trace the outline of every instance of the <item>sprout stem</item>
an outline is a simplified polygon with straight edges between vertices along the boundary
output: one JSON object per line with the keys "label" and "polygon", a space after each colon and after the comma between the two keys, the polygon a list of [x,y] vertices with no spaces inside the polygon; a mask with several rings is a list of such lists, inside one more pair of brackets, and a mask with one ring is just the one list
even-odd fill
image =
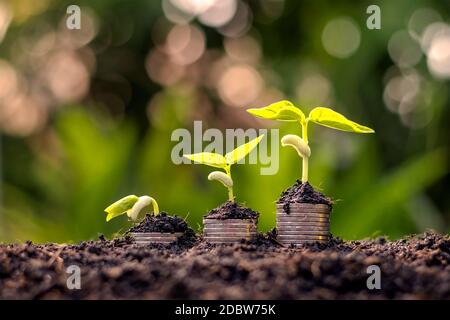
{"label": "sprout stem", "polygon": [[306,120],[305,122],[300,122],[302,129],[302,137],[304,141],[308,144],[308,131],[307,133],[308,126],[308,122],[310,121]]}
{"label": "sprout stem", "polygon": [[[304,183],[308,182],[309,158],[310,157],[302,157],[302,183]],[[308,131],[307,133],[308,127],[308,120],[304,121],[306,122],[301,122],[302,130],[302,137],[306,144],[308,144]]]}
{"label": "sprout stem", "polygon": [[159,207],[155,199],[151,197],[151,203],[153,207],[153,211],[155,216],[159,214]]}
{"label": "sprout stem", "polygon": [[233,201],[234,203],[235,198],[234,200],[233,189],[234,188],[230,187],[228,189],[228,193],[229,201]]}
{"label": "sprout stem", "polygon": [[[233,187],[228,187],[228,193],[229,201],[230,201],[234,202],[235,200],[233,192]],[[229,179],[233,179],[231,177],[231,166],[229,165],[225,167],[226,174],[231,178]]]}
{"label": "sprout stem", "polygon": [[303,158],[302,159],[302,183],[304,183],[308,182],[308,166],[309,158],[305,157]]}

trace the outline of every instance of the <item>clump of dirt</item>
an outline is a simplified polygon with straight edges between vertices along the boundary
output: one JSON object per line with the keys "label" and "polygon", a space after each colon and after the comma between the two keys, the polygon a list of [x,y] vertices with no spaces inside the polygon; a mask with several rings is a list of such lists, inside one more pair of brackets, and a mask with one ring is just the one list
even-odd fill
{"label": "clump of dirt", "polygon": [[289,213],[289,203],[300,203],[323,204],[327,205],[331,208],[333,204],[332,200],[320,192],[315,190],[310,184],[309,182],[303,183],[298,179],[294,184],[294,185],[288,188],[281,193],[280,197],[277,202],[278,204],[282,204],[284,209],[286,213]]}
{"label": "clump of dirt", "polygon": [[169,216],[166,212],[162,212],[157,215],[149,214],[148,213],[145,217],[139,224],[129,229],[128,233],[133,232],[140,233],[151,232],[174,233],[182,233],[182,234],[175,243],[182,247],[192,247],[198,240],[197,236],[196,236],[194,231],[190,228],[185,220],[180,217],[176,216]]}
{"label": "clump of dirt", "polygon": [[189,229],[188,225],[186,221],[180,217],[176,216],[169,216],[166,212],[162,212],[157,215],[147,214],[141,222],[137,225],[130,228],[129,232],[160,232],[167,233],[184,232]]}
{"label": "clump of dirt", "polygon": [[231,201],[228,201],[216,208],[209,211],[205,218],[210,219],[254,219],[258,219],[259,213],[247,207],[242,206],[235,202]]}

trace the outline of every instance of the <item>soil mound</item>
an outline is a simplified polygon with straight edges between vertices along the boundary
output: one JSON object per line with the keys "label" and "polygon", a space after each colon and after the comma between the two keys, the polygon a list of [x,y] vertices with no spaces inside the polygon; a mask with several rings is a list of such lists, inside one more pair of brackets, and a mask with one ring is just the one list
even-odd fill
{"label": "soil mound", "polygon": [[228,201],[216,208],[211,210],[204,218],[211,219],[258,219],[259,213],[249,208],[240,205],[235,202]]}

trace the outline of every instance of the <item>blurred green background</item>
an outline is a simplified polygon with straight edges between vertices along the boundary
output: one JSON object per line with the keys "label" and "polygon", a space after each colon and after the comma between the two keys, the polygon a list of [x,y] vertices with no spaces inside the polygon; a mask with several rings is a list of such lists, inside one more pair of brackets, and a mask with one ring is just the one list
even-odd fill
{"label": "blurred green background", "polygon": [[[103,209],[118,198],[130,194],[155,196],[164,211],[186,217],[191,226],[199,230],[202,215],[226,200],[226,191],[219,183],[206,181],[210,168],[198,165],[176,165],[171,162],[171,132],[178,127],[192,129],[194,120],[203,120],[203,128],[280,128],[281,133],[300,133],[296,125],[259,121],[245,112],[247,107],[260,107],[284,98],[292,100],[307,112],[314,106],[328,106],[377,131],[375,135],[357,135],[315,126],[310,133],[311,157],[310,179],[313,185],[336,201],[331,221],[333,234],[350,240],[382,234],[394,238],[432,228],[443,233],[450,230],[449,120],[450,34],[448,1],[415,0],[377,1],[217,0],[91,0],[87,1],[25,0],[0,1],[0,116],[1,146],[0,241],[69,242],[96,238],[100,232],[110,237],[130,227],[125,215],[106,224]],[[261,212],[259,228],[264,232],[275,226],[275,202],[282,190],[293,184],[300,175],[300,160],[294,152],[283,148],[280,152],[280,171],[272,176],[259,175],[260,165],[239,165],[234,168],[235,191],[239,201]],[[81,31],[66,28],[67,8],[71,3],[81,6]],[[372,4],[381,7],[381,30],[368,30],[366,8]]]}

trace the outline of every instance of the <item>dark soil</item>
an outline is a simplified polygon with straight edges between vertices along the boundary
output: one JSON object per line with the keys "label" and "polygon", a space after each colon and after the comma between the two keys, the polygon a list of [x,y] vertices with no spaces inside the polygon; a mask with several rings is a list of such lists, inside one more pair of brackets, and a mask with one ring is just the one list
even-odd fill
{"label": "dark soil", "polygon": [[162,212],[156,216],[154,215],[146,214],[143,220],[137,225],[131,228],[130,228],[129,232],[162,232],[167,233],[184,232],[189,229],[188,225],[185,220],[180,217],[176,216],[171,216],[164,212]]}
{"label": "dark soil", "polygon": [[[78,245],[51,244],[37,245],[30,243],[22,244],[0,245],[0,299],[115,299],[119,298],[146,299],[190,298],[195,299],[450,299],[450,237],[431,233],[390,242],[384,239],[344,242],[334,238],[325,244],[312,244],[297,249],[279,247],[271,235],[261,235],[255,241],[231,245],[216,246],[201,242],[191,248],[184,248],[174,244],[169,247],[140,247],[131,243],[129,238],[112,241],[102,240],[82,243]],[[69,290],[66,285],[68,275],[65,269],[71,265],[78,265],[81,269],[81,290]],[[381,290],[367,290],[367,267],[375,264],[381,268]]]}
{"label": "dark soil", "polygon": [[209,211],[205,218],[212,219],[258,219],[259,213],[252,210],[252,209],[242,206],[235,202],[228,201],[216,208]]}
{"label": "dark soil", "polygon": [[327,205],[331,208],[333,204],[332,200],[316,190],[307,182],[303,184],[299,179],[292,186],[282,192],[277,202],[278,204],[282,204],[285,211],[287,214],[290,211],[289,204],[294,203],[300,203],[323,204]]}

